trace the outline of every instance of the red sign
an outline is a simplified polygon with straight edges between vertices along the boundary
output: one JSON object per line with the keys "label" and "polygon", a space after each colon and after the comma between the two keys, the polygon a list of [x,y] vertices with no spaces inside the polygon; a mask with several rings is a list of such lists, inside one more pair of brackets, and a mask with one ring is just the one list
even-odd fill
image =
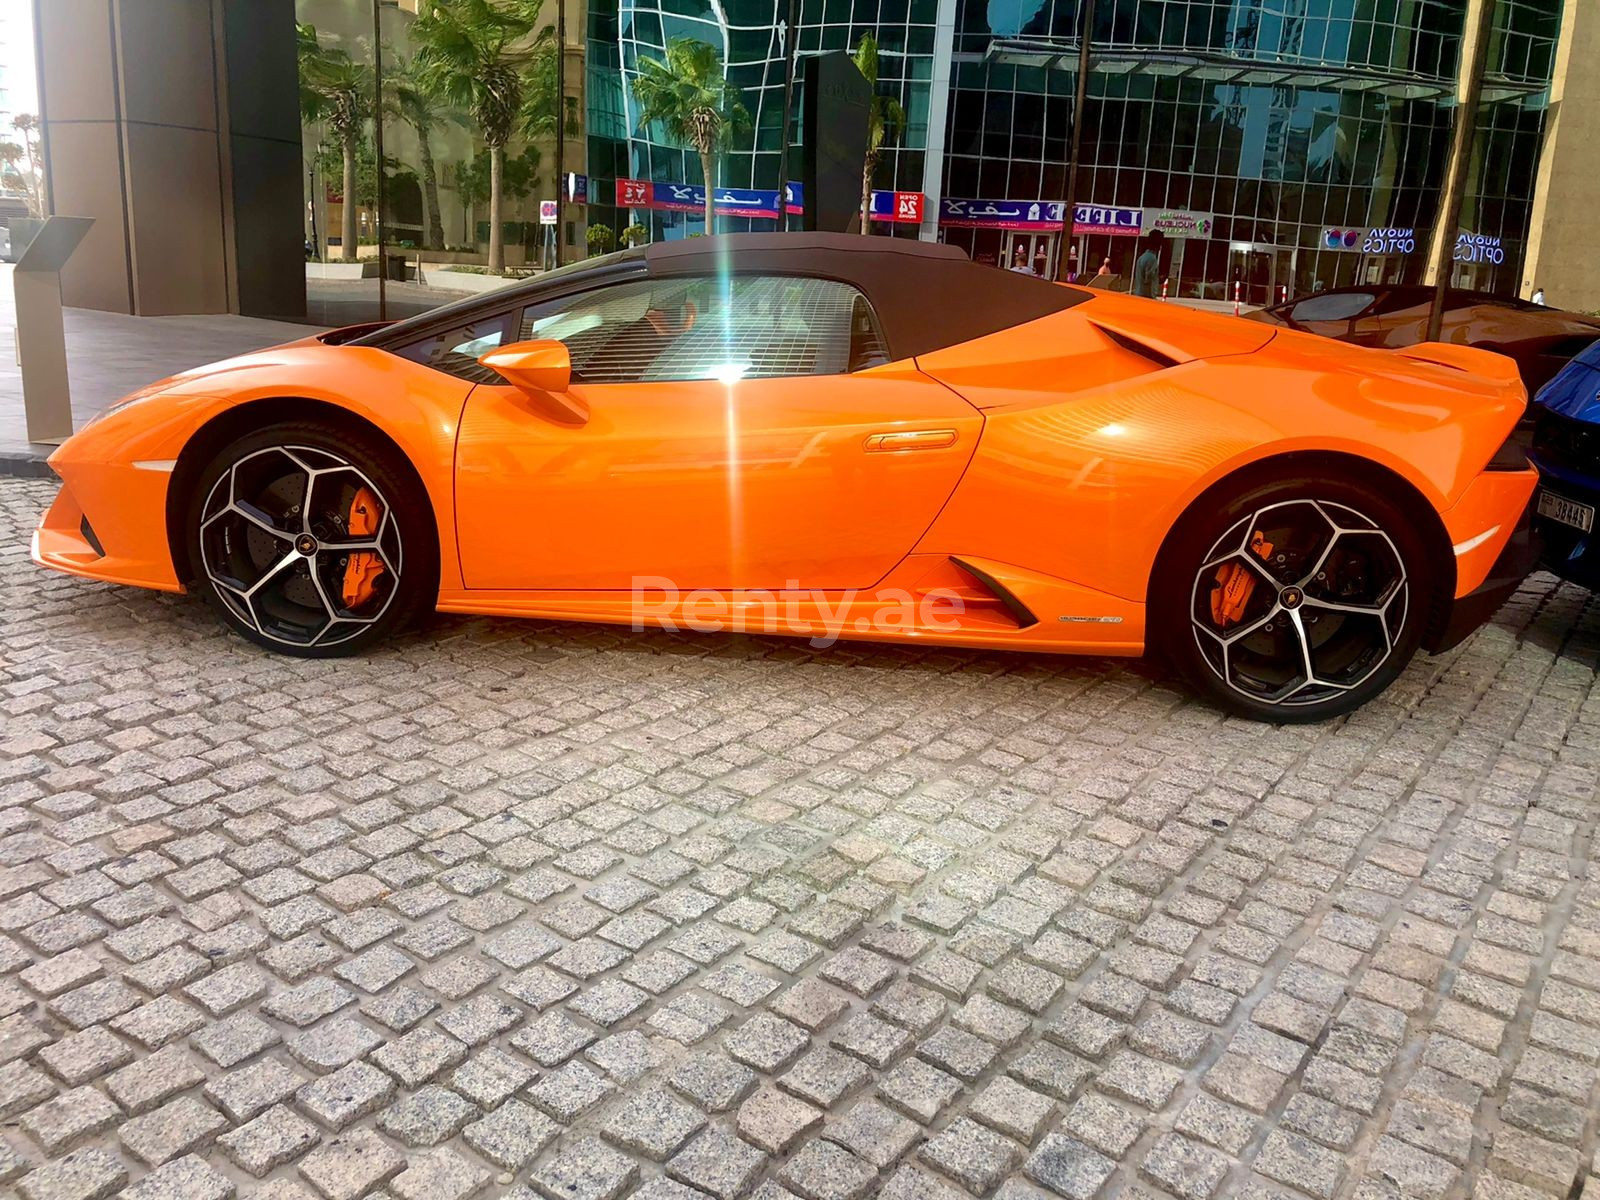
{"label": "red sign", "polygon": [[616,182],[616,207],[647,208],[653,206],[653,185],[650,181],[619,178]]}
{"label": "red sign", "polygon": [[893,197],[893,206],[890,221],[898,223],[921,223],[923,219],[924,195],[919,192],[894,192]]}

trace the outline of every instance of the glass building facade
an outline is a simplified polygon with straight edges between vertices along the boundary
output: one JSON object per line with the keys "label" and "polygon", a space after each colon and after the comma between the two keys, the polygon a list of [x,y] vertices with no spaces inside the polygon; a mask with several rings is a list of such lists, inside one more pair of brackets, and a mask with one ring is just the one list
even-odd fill
{"label": "glass building facade", "polygon": [[[1083,207],[1070,240],[1061,219],[1077,66],[1081,0],[803,0],[798,53],[853,48],[864,32],[880,42],[880,90],[899,99],[909,123],[879,166],[875,188],[925,193],[923,235],[961,244],[979,259],[1010,263],[1020,257],[1051,270],[1059,253],[1074,253],[1084,272],[1128,273],[1138,232],[1158,223],[1170,233],[1166,273],[1175,294],[1264,301],[1355,281],[1420,280],[1448,157],[1467,6],[1464,0],[1095,0],[1078,203]],[[688,35],[718,47],[753,119],[752,133],[719,161],[719,186],[776,189],[784,68],[783,0],[591,0],[587,22],[590,219],[622,225],[648,217],[654,237],[683,236],[703,229],[696,214],[609,209],[615,177],[699,183],[699,162],[655,129],[640,129],[630,87],[641,55],[659,56],[668,39]],[[1496,290],[1514,289],[1527,225],[1563,0],[1497,0],[1485,86],[1461,223],[1471,238],[1458,249],[1457,283]],[[774,228],[773,220],[724,220],[723,228]]]}

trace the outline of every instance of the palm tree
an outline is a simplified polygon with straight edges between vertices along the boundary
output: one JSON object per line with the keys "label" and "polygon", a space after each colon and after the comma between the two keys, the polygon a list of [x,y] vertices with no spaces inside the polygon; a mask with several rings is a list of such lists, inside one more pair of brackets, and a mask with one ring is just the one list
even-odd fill
{"label": "palm tree", "polygon": [[384,110],[412,128],[418,140],[423,214],[423,243],[425,247],[443,247],[444,241],[440,204],[438,172],[431,146],[431,133],[438,123],[437,101],[415,57],[409,58],[390,50],[386,56],[385,85]]}
{"label": "palm tree", "polygon": [[343,169],[341,247],[341,259],[353,262],[357,256],[357,169],[358,147],[365,122],[371,114],[373,78],[368,66],[355,62],[345,50],[322,45],[312,24],[298,24],[297,37],[302,117],[307,124],[325,123],[340,147]]}
{"label": "palm tree", "polygon": [[899,135],[906,123],[906,113],[897,99],[877,92],[878,78],[878,45],[872,34],[863,33],[853,59],[873,91],[869,112],[867,146],[863,163],[861,219],[861,234],[870,234],[872,182],[885,145]]}
{"label": "palm tree", "polygon": [[719,52],[709,44],[690,38],[673,38],[666,47],[665,62],[642,56],[632,88],[641,105],[640,125],[660,121],[669,136],[695,150],[700,157],[705,187],[706,233],[714,232],[714,154],[750,124],[750,116],[741,102],[739,90],[727,81]]}
{"label": "palm tree", "polygon": [[527,71],[548,54],[555,35],[550,27],[537,28],[537,0],[434,0],[429,10],[412,25],[412,37],[420,47],[416,57],[423,77],[435,94],[472,115],[490,155],[488,269],[493,272],[504,271],[502,188],[506,145],[526,120]]}

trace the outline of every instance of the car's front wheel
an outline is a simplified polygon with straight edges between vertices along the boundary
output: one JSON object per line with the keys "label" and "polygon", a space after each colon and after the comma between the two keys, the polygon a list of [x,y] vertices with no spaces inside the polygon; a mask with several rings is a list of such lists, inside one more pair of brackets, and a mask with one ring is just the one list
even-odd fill
{"label": "car's front wheel", "polygon": [[1434,569],[1417,523],[1380,489],[1359,481],[1294,477],[1248,483],[1225,495],[1206,499],[1181,521],[1162,557],[1152,595],[1152,634],[1163,651],[1196,688],[1224,707],[1253,718],[1288,723],[1320,720],[1352,710],[1388,688],[1417,651],[1434,601]]}
{"label": "car's front wheel", "polygon": [[360,431],[318,422],[290,422],[262,428],[225,446],[202,473],[189,510],[187,533],[198,586],[229,626],[263,647],[304,658],[354,654],[400,629],[431,604],[437,593],[437,537],[431,510],[392,449]]}

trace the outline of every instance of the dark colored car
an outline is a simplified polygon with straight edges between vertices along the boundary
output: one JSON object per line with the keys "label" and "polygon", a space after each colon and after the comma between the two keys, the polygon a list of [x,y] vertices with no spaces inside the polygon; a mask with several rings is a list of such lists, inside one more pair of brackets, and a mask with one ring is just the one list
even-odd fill
{"label": "dark colored car", "polygon": [[1595,549],[1595,523],[1600,504],[1600,341],[1572,360],[1538,395],[1534,407],[1534,431],[1531,456],[1541,472],[1541,483],[1537,494],[1535,523],[1543,542],[1544,563],[1556,574],[1592,589],[1600,589],[1600,550]]}
{"label": "dark colored car", "polygon": [[[1440,341],[1464,344],[1505,354],[1514,359],[1530,396],[1535,395],[1568,361],[1600,339],[1600,319],[1489,293],[1453,289],[1448,292]],[[1434,289],[1424,285],[1369,285],[1333,289],[1301,297],[1244,315],[1251,319],[1369,347],[1400,348],[1427,342],[1426,330]]]}

